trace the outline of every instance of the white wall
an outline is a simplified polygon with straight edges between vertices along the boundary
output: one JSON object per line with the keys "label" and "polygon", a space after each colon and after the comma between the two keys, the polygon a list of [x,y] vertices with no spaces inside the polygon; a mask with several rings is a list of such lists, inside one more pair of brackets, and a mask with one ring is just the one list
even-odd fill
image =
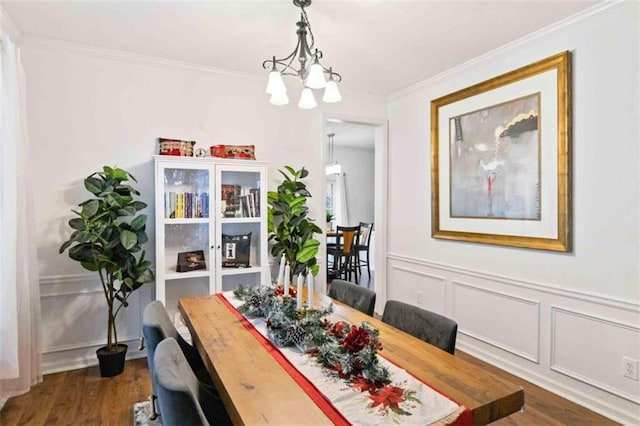
{"label": "white wall", "polygon": [[[640,359],[640,218],[639,81],[639,2],[628,2],[616,5],[606,4],[554,29],[545,30],[398,93],[389,101],[389,159],[387,285],[388,297],[418,304],[453,317],[459,324],[458,347],[619,420],[636,424],[640,415],[640,382],[622,377],[622,356]],[[570,254],[431,239],[430,180],[430,100],[566,50],[572,51],[573,67],[573,210],[572,223],[574,248]]]}
{"label": "white wall", "polygon": [[357,226],[359,222],[374,222],[374,148],[370,149],[336,146],[334,149],[334,159],[340,164],[345,175],[345,182],[347,194],[347,205],[350,223],[346,224],[338,224],[344,226]]}
{"label": "white wall", "polygon": [[[68,221],[72,216],[70,210],[87,197],[82,182],[83,178],[105,165],[116,165],[130,171],[138,180],[143,200],[150,204],[148,230],[154,230],[152,156],[158,152],[157,137],[197,140],[199,146],[207,147],[214,144],[255,144],[258,159],[270,162],[270,189],[276,189],[280,174],[275,171],[284,165],[305,166],[311,172],[307,187],[314,196],[310,201],[312,215],[323,227],[325,210],[323,113],[360,114],[378,117],[385,113],[382,100],[345,93],[341,103],[308,111],[298,109],[295,103],[282,107],[271,106],[263,90],[267,79],[234,75],[163,60],[26,37],[22,44],[23,61],[27,78],[27,102],[34,177],[35,216],[41,280],[45,373],[95,363],[94,349],[104,341],[105,317],[102,298],[95,277],[66,256],[57,254],[59,246],[69,235]],[[152,284],[138,294],[133,306],[127,310],[121,337],[131,342],[140,335],[140,310],[153,296]],[[153,259],[155,242],[151,231],[147,252]],[[135,344],[129,344],[130,351],[135,356]]]}

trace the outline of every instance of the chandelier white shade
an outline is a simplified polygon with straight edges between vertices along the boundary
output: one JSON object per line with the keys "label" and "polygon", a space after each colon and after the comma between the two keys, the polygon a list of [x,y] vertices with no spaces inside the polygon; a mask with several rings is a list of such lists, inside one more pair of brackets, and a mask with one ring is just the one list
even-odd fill
{"label": "chandelier white shade", "polygon": [[275,94],[286,93],[287,90],[281,75],[280,72],[274,70],[269,73],[268,84],[267,83],[266,93],[271,95]]}
{"label": "chandelier white shade", "polygon": [[342,97],[338,89],[337,84],[332,78],[327,82],[322,100],[326,103],[335,103],[340,101]]}
{"label": "chandelier white shade", "polygon": [[311,109],[317,106],[314,95],[310,88],[305,87],[302,91],[298,106],[303,109]]}
{"label": "chandelier white shade", "polygon": [[[282,78],[283,74],[297,77],[303,88],[298,106],[303,109],[311,109],[318,105],[311,89],[324,89],[323,102],[328,103],[340,102],[341,98],[337,83],[341,82],[342,77],[331,68],[326,68],[319,62],[323,57],[322,51],[314,47],[315,41],[305,8],[311,4],[311,0],[293,0],[293,4],[301,9],[300,21],[296,22],[298,42],[293,52],[284,58],[278,59],[274,56],[270,59],[263,62],[263,68],[270,70],[266,91],[270,96],[270,103],[277,105],[283,105],[288,104],[287,89]],[[295,67],[294,60],[298,59],[299,67]]]}
{"label": "chandelier white shade", "polygon": [[318,63],[320,62],[315,62],[310,68],[309,74],[307,78],[305,83],[307,87],[314,89],[320,89],[325,87],[327,83],[324,76],[324,71],[323,67]]}
{"label": "chandelier white shade", "polygon": [[271,104],[279,106],[288,104],[289,102],[288,95],[287,97],[286,91],[281,91],[283,92],[277,92],[271,95],[270,100],[269,100]]}

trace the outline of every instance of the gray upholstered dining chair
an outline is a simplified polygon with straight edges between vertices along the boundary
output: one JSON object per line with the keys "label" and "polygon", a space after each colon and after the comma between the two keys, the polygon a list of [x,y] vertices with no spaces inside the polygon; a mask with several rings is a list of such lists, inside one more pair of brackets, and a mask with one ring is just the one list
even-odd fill
{"label": "gray upholstered dining chair", "polygon": [[149,399],[151,403],[151,414],[150,419],[153,420],[157,415],[155,403],[157,384],[155,380],[155,374],[154,356],[157,345],[166,338],[171,338],[175,339],[183,353],[187,361],[197,378],[214,394],[217,392],[205,365],[196,349],[183,339],[171,321],[165,308],[162,302],[157,300],[148,304],[144,309],[142,329],[147,357],[147,361],[152,381],[152,385],[153,393]]}
{"label": "gray upholstered dining chair", "polygon": [[355,284],[339,279],[335,279],[330,284],[328,296],[352,307],[368,315],[373,316],[375,307],[376,293],[373,291]]}
{"label": "gray upholstered dining chair", "polygon": [[399,301],[390,300],[386,302],[382,318],[382,321],[426,342],[450,353],[454,355],[457,330],[457,323],[453,320],[442,315],[413,306]]}
{"label": "gray upholstered dining chair", "polygon": [[207,390],[195,376],[177,341],[173,338],[169,337],[158,343],[154,356],[156,389],[163,426],[188,425],[231,424],[221,400]]}

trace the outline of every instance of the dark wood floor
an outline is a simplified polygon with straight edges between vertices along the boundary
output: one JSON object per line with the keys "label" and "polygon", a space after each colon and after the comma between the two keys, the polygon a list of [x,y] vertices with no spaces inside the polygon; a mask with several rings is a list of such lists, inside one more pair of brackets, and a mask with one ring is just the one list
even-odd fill
{"label": "dark wood floor", "polygon": [[101,378],[98,367],[94,367],[46,375],[43,382],[37,385],[28,393],[9,399],[0,413],[0,426],[21,425],[125,425],[129,426],[133,424],[132,408],[134,403],[145,400],[150,394],[151,388],[146,359],[127,361],[124,373],[112,378]]}
{"label": "dark wood floor", "polygon": [[[133,421],[132,409],[133,403],[146,400],[151,390],[146,359],[127,361],[124,373],[114,378],[101,378],[97,366],[84,369],[46,375],[43,382],[26,394],[9,399],[0,412],[0,426],[25,425],[132,425]],[[611,425],[616,424],[608,419],[472,357],[458,350],[455,355],[464,357],[501,376],[508,377],[514,382],[522,385],[525,390],[525,410],[498,421],[495,425]]]}

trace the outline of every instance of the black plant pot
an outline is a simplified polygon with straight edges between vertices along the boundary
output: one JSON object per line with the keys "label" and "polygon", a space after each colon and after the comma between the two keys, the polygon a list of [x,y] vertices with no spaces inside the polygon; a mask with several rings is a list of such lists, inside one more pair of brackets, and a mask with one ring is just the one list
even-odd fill
{"label": "black plant pot", "polygon": [[110,377],[118,375],[122,373],[124,369],[125,359],[128,346],[125,344],[118,344],[117,350],[113,352],[109,352],[106,346],[99,348],[96,352],[99,362],[100,371],[101,377]]}

